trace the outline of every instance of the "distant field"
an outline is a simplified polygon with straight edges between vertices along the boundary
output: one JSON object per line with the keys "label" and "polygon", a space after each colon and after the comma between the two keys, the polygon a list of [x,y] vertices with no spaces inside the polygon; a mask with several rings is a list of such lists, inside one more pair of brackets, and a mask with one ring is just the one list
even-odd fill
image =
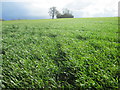
{"label": "distant field", "polygon": [[118,19],[115,17],[111,17],[107,18],[90,18],[68,19],[58,19],[50,20],[52,19],[40,20],[28,20],[4,21],[2,27],[2,36],[3,38],[2,43],[3,51],[2,49],[3,65],[3,72],[2,70],[3,79],[2,83],[3,83],[2,87],[7,88],[68,88],[91,89],[118,89],[118,83],[118,46]]}

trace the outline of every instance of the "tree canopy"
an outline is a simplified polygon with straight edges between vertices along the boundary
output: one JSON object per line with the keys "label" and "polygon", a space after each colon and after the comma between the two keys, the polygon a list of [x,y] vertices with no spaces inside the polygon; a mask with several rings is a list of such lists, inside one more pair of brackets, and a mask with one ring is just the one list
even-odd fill
{"label": "tree canopy", "polygon": [[54,18],[58,11],[57,11],[56,7],[51,7],[49,10],[48,14],[49,12],[49,14],[52,18],[53,20]]}
{"label": "tree canopy", "polygon": [[71,11],[65,8],[64,10],[63,8],[63,14],[58,13],[56,17],[59,18],[73,18],[75,16],[73,16]]}

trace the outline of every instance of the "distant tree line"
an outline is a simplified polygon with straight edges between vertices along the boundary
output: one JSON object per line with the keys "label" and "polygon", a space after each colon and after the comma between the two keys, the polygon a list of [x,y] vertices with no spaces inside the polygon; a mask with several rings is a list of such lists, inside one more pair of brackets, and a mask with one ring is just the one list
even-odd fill
{"label": "distant tree line", "polygon": [[49,14],[52,18],[53,20],[56,15],[56,18],[74,18],[74,16],[73,16],[71,11],[67,9],[63,9],[62,15],[56,8],[57,7],[51,7],[49,10],[48,14],[49,12]]}
{"label": "distant tree line", "polygon": [[0,21],[6,21],[4,19],[0,19]]}

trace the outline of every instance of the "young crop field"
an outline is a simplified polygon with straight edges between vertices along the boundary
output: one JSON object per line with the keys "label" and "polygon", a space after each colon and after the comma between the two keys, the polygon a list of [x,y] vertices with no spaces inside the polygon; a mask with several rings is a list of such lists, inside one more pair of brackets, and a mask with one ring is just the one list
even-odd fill
{"label": "young crop field", "polygon": [[118,76],[119,75],[118,68],[118,46],[119,48],[118,41],[118,17],[108,17],[106,18],[86,18],[64,19],[60,19],[28,20],[23,20],[3,21],[2,26],[2,56],[3,60],[2,67],[2,87],[5,88],[44,88],[42,89],[50,88],[48,89],[57,88],[66,88],[91,89],[118,89]]}

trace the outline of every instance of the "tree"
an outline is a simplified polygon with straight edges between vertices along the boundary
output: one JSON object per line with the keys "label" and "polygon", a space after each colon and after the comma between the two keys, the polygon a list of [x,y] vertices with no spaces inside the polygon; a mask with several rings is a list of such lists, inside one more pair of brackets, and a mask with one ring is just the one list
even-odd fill
{"label": "tree", "polygon": [[0,19],[0,21],[6,21],[4,19]]}
{"label": "tree", "polygon": [[57,18],[74,18],[74,16],[73,16],[71,11],[67,9],[63,9],[63,14],[57,13],[56,17],[57,15]]}
{"label": "tree", "polygon": [[57,16],[58,11],[57,11],[56,7],[51,7],[49,10],[48,14],[49,12],[49,14],[52,18],[53,20],[56,14]]}
{"label": "tree", "polygon": [[63,14],[72,14],[72,12],[66,8],[63,9]]}

